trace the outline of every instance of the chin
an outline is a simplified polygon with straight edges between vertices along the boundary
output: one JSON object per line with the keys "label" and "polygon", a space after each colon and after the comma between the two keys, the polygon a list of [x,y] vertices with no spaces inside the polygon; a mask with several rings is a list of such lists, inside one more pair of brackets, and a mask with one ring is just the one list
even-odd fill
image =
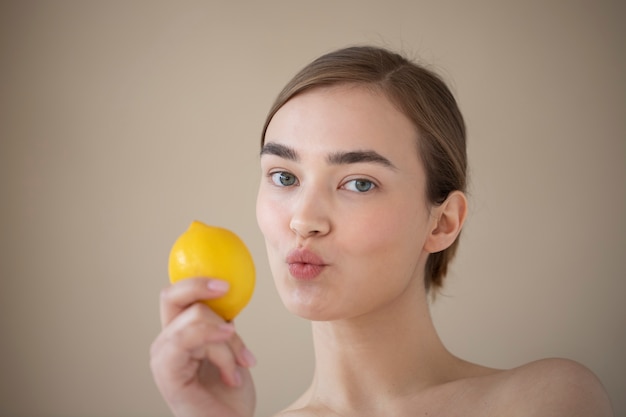
{"label": "chin", "polygon": [[291,314],[304,319],[312,321],[329,321],[339,319],[345,317],[345,308],[337,308],[346,306],[346,300],[342,296],[341,291],[337,288],[329,284],[328,280],[323,277],[311,280],[299,280],[292,277],[287,269],[282,269],[275,272],[274,278],[277,291],[285,307]]}
{"label": "chin", "polygon": [[322,296],[322,294],[312,295],[310,291],[296,289],[286,294],[280,292],[281,299],[286,309],[292,314],[303,319],[314,321],[328,321],[340,318],[340,314],[332,306],[333,303],[326,297]]}
{"label": "chin", "polygon": [[340,317],[334,314],[322,313],[305,309],[299,308],[301,309],[295,309],[287,308],[293,315],[305,320],[313,322],[318,322],[333,321],[339,319]]}

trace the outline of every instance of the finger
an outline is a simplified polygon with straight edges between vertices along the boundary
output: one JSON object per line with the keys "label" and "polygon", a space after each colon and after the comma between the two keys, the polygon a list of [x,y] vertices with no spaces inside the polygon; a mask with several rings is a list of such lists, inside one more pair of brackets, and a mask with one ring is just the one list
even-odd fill
{"label": "finger", "polygon": [[[201,376],[200,367],[205,363],[216,370],[216,372],[222,372],[214,365],[208,362],[206,352],[209,345],[204,345],[195,351],[202,353],[197,354],[193,351],[182,350],[180,345],[170,343],[164,339],[156,340],[151,351],[151,356],[150,365],[152,372],[159,387],[163,391],[167,391],[167,387],[179,387],[188,385]],[[224,363],[219,364],[224,368]],[[236,381],[228,383],[236,383]]]}
{"label": "finger", "polygon": [[[163,344],[171,346],[164,351],[168,354],[169,365],[172,369],[171,376],[185,382],[198,375],[198,366],[207,366],[207,362],[219,373],[222,381],[228,386],[239,386],[241,382],[241,375],[237,368],[237,359],[229,344],[230,339],[235,336],[235,329],[232,324],[224,322],[203,304],[197,303],[184,311],[173,320],[162,333]],[[170,347],[176,345],[176,350]]]}
{"label": "finger", "polygon": [[227,343],[214,343],[206,346],[203,354],[206,359],[219,370],[222,381],[228,386],[237,387],[241,385],[242,381],[242,376],[236,361],[236,357],[230,347]]}
{"label": "finger", "polygon": [[171,382],[175,381],[188,382],[196,375],[199,360],[205,358],[207,348],[215,344],[227,346],[227,342],[235,332],[234,325],[222,322],[207,306],[200,304],[196,304],[186,310],[174,319],[160,334],[151,347],[151,361],[153,372],[166,376]]}
{"label": "finger", "polygon": [[189,357],[191,352],[204,348],[207,343],[225,342],[234,334],[235,330],[233,325],[225,322],[205,305],[201,303],[196,303],[183,311],[170,322],[162,331],[156,339],[163,345],[170,345],[174,347],[179,351],[181,356]]}
{"label": "finger", "polygon": [[246,346],[243,341],[237,333],[235,333],[228,339],[228,343],[232,351],[235,356],[237,364],[243,367],[249,368],[256,365],[256,359],[250,350]]}
{"label": "finger", "polygon": [[[208,307],[201,303],[196,303],[177,316],[163,332],[168,343],[178,345],[183,352],[178,357],[178,366],[185,367],[191,359],[196,362],[196,366],[207,361],[219,372],[221,379],[226,385],[234,387],[240,386],[242,382],[242,375],[238,366],[249,367],[254,365],[255,359],[247,350],[241,338],[237,335],[233,324],[224,322],[222,318],[218,316]],[[192,375],[189,371],[183,371],[183,375],[188,378]]]}
{"label": "finger", "polygon": [[207,306],[199,302],[197,302],[186,309],[176,316],[162,332],[163,337],[189,351],[208,343],[223,342],[227,340],[236,332],[233,324],[225,322]]}
{"label": "finger", "polygon": [[218,298],[227,293],[229,286],[227,282],[221,280],[204,278],[192,278],[182,280],[161,290],[160,306],[161,318],[161,323],[163,327],[167,326],[176,316],[193,304],[203,300]]}

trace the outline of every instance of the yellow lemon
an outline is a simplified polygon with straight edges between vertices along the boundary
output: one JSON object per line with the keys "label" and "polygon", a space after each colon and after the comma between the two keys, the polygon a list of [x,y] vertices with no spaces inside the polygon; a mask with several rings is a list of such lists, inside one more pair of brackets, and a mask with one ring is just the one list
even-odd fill
{"label": "yellow lemon", "polygon": [[197,277],[211,277],[229,282],[230,288],[226,294],[219,298],[204,301],[210,308],[227,321],[232,320],[248,303],[252,296],[255,283],[255,270],[252,256],[243,242],[236,234],[229,230],[223,228],[207,225],[199,221],[194,221],[184,233],[175,241],[169,256],[169,274],[170,282],[174,283],[182,279]]}

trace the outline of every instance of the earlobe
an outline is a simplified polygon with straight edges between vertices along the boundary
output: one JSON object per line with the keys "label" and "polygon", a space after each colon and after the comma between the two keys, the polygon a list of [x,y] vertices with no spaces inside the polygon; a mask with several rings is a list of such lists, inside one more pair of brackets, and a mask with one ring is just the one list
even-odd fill
{"label": "earlobe", "polygon": [[461,232],[467,213],[467,200],[464,194],[460,191],[453,191],[442,204],[433,210],[433,217],[431,231],[426,241],[425,246],[426,251],[430,253],[434,253],[442,251],[451,246]]}

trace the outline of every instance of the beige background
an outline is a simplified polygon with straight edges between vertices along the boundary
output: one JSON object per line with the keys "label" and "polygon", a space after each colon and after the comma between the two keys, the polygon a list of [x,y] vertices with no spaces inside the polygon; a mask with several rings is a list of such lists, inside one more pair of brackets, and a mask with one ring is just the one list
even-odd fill
{"label": "beige background", "polygon": [[433,65],[452,85],[468,122],[472,209],[459,256],[444,293],[433,309],[443,339],[457,355],[495,367],[512,367],[537,358],[557,356],[578,360],[594,370],[606,385],[618,416],[626,416],[626,278],[626,121],[626,12],[623,1],[296,1],[222,2],[121,1],[0,1],[0,327],[0,416],[169,416],[148,369],[148,348],[158,329],[158,292],[166,283],[166,257],[173,240],[195,218],[234,229],[249,244],[258,265],[258,289],[251,304],[238,319],[239,330],[259,359],[255,374],[259,398],[257,416],[265,416],[283,407],[307,386],[313,368],[308,324],[285,312],[273,288],[254,211],[258,174],[257,153],[261,124],[274,96],[293,73],[318,54],[349,44],[370,43],[398,48]]}

